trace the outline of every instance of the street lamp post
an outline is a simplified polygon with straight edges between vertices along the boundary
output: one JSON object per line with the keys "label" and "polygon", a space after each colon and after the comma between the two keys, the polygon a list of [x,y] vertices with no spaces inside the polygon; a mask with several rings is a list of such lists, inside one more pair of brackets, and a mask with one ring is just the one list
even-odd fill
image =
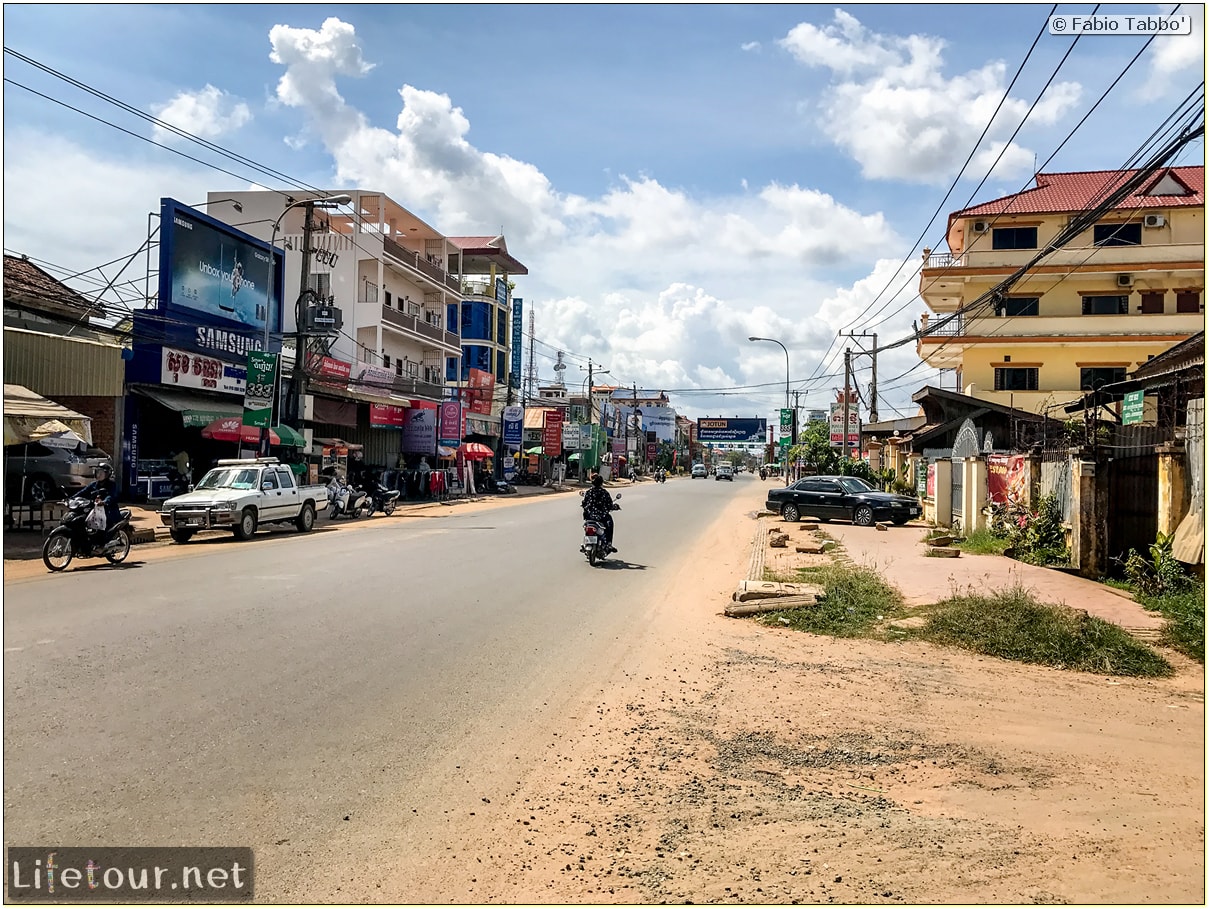
{"label": "street lamp post", "polygon": [[[316,199],[291,201],[272,224],[270,247],[270,263],[267,287],[266,309],[264,315],[264,350],[268,351],[270,318],[273,307],[273,287],[275,268],[274,252],[276,237],[284,217],[292,209],[299,206],[306,206],[304,233],[309,237],[311,215],[314,207],[329,208],[348,204],[353,200],[350,195],[342,193]],[[296,306],[296,335],[293,373],[296,379],[302,372],[302,333],[301,326],[298,322],[298,312]],[[260,450],[262,455],[267,455],[269,444],[269,427],[261,427],[260,438]],[[310,248],[307,242],[303,254],[303,285],[309,272],[309,262]],[[307,289],[304,285],[300,290],[300,295]]]}
{"label": "street lamp post", "polygon": [[[764,341],[777,344],[782,347],[785,354],[786,363],[785,404],[785,409],[791,409],[790,400],[790,360],[788,350],[784,344],[776,339],[751,336],[748,341]],[[796,444],[797,430],[797,417],[796,408],[792,412],[792,421],[790,439],[791,445]]]}

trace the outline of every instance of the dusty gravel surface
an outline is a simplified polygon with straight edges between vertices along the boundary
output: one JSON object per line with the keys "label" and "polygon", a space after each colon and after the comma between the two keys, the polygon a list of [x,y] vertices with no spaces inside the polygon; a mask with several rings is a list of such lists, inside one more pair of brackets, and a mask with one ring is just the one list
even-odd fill
{"label": "dusty gravel surface", "polygon": [[381,874],[341,878],[335,899],[451,903],[934,903],[1204,903],[1204,669],[1169,652],[1180,673],[1168,681],[1123,680],[1019,665],[924,644],[834,640],[722,617],[722,608],[747,568],[756,523],[739,497],[707,532],[705,545],[662,602],[654,604],[647,633],[610,678],[564,719],[515,744],[515,771],[503,774],[482,766],[449,768],[466,777],[466,795],[429,823],[392,842],[389,830],[367,853]]}

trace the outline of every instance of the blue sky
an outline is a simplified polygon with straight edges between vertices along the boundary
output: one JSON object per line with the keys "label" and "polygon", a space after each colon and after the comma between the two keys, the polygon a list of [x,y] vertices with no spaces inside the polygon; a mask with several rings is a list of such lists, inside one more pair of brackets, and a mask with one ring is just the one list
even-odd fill
{"label": "blue sky", "polygon": [[[1043,34],[995,127],[922,243],[914,245],[1046,19],[1051,7],[1032,5],[224,5],[6,5],[4,46],[133,106],[311,185],[383,190],[447,234],[495,233],[502,225],[512,253],[531,269],[515,290],[536,311],[539,371],[548,379],[557,348],[575,365],[589,356],[626,384],[687,390],[673,399],[689,414],[768,415],[783,401],[784,356],[778,347],[746,342],[751,334],[783,339],[804,405],[823,406],[836,386],[837,330],[873,326],[883,341],[903,336],[923,309],[910,280],[890,278],[903,261],[913,270],[922,245],[938,247],[945,215],[964,204],[1069,47],[1072,39]],[[161,195],[195,203],[211,191],[283,184],[156,131],[150,125],[6,54],[5,77],[235,173],[222,174],[5,84],[5,249],[81,271],[134,252]],[[1086,170],[1118,167],[1203,76],[1203,16],[1196,7],[1198,35],[1157,40],[1046,170]],[[1135,54],[1143,37],[1082,38],[975,200],[1018,190]],[[913,344],[886,355],[879,369],[888,403],[910,413],[909,395],[936,374],[919,368],[892,389],[884,380],[916,365]],[[889,283],[895,301],[875,320],[861,314]],[[1170,5],[1102,8],[1101,12],[1170,12]],[[1089,13],[1092,5],[1060,5],[1058,13]],[[1204,163],[1199,142],[1180,163]],[[738,388],[728,396],[689,390]]]}

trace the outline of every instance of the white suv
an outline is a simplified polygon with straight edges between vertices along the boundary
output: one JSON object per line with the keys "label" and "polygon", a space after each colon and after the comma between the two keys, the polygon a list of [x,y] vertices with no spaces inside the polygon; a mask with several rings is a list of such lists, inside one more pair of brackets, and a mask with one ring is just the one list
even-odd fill
{"label": "white suv", "polygon": [[697,463],[692,465],[691,472],[691,478],[707,478],[707,471],[705,465],[702,463]]}
{"label": "white suv", "polygon": [[717,465],[715,476],[716,481],[724,479],[729,481],[733,481],[733,468],[730,464]]}

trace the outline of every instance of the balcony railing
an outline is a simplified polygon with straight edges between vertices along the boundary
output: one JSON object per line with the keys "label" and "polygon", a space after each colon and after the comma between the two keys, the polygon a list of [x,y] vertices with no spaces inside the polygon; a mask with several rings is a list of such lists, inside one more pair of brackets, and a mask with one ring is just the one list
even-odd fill
{"label": "balcony railing", "polygon": [[966,256],[955,256],[950,253],[943,253],[941,254],[933,254],[928,256],[923,267],[927,269],[952,268],[960,268],[966,265]]}
{"label": "balcony railing", "polygon": [[397,376],[392,379],[392,392],[397,395],[405,397],[419,397],[433,399],[439,401],[444,399],[445,390],[443,385],[429,383],[418,378]]}
{"label": "balcony railing", "polygon": [[390,307],[382,305],[382,321],[405,331],[450,347],[461,348],[461,339],[457,335],[432,325],[414,316],[402,313]]}
{"label": "balcony railing", "polygon": [[1131,313],[1108,315],[1005,316],[984,315],[970,318],[963,314],[943,324],[935,324],[941,317],[923,320],[919,330],[921,338],[958,336],[1016,338],[1063,336],[1075,341],[1082,336],[1118,336],[1125,337],[1154,335],[1165,336],[1191,335],[1203,328],[1205,318],[1200,314],[1151,314]]}
{"label": "balcony railing", "polygon": [[382,238],[384,252],[419,272],[438,284],[455,293],[461,293],[460,282],[441,268],[426,260],[419,254],[405,248],[389,238]]}

